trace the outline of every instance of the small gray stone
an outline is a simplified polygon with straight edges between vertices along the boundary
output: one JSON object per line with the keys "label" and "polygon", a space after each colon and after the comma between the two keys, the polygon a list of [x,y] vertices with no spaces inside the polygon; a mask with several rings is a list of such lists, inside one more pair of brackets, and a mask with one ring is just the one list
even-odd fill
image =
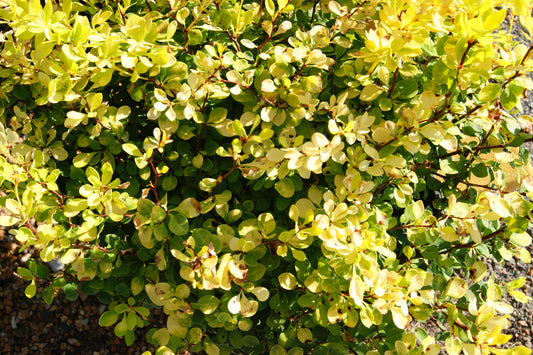
{"label": "small gray stone", "polygon": [[59,257],[53,260],[48,263],[51,268],[53,272],[55,272],[59,271],[63,269],[65,265],[61,262]]}

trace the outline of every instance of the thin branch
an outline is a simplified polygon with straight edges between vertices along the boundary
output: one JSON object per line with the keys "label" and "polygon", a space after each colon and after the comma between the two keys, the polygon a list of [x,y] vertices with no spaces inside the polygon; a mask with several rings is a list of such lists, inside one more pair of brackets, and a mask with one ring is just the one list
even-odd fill
{"label": "thin branch", "polygon": [[394,92],[396,83],[399,70],[399,66],[397,66],[394,72],[393,77],[392,83],[387,96],[389,98],[391,97],[393,92]]}
{"label": "thin branch", "polygon": [[153,171],[155,176],[155,180],[153,184],[150,180],[150,186],[155,196],[157,205],[160,206],[160,201],[157,190],[157,186],[159,175],[159,174],[153,163],[153,156],[155,155],[155,151],[151,158],[148,160],[152,170]]}
{"label": "thin branch", "polygon": [[123,10],[120,5],[118,0],[116,0],[117,5],[117,9],[118,8],[123,21],[124,26],[126,24],[126,20],[125,13],[124,14]]}
{"label": "thin branch", "polygon": [[[460,244],[452,246],[451,247],[440,252],[439,254],[444,254],[448,253],[452,250],[470,248],[474,247],[477,243],[473,241],[465,244]],[[498,236],[503,232],[504,232],[507,225],[505,225],[499,229],[487,235],[482,237],[482,239],[481,244],[486,243],[485,242]]]}
{"label": "thin branch", "polygon": [[[482,146],[478,146],[471,148],[472,150],[477,152],[480,151],[490,149],[494,149],[507,148],[509,145],[509,143],[505,144],[492,145]],[[447,158],[454,155],[465,153],[465,149],[459,149],[457,150],[440,156],[436,158],[440,160],[440,159]],[[533,137],[524,140],[524,143],[529,142],[533,142]]]}
{"label": "thin branch", "polygon": [[135,255],[132,250],[118,250],[118,251],[107,249],[98,245],[92,245],[94,246],[89,245],[77,244],[71,244],[71,246],[77,248],[85,250],[89,250],[95,248],[103,252],[107,253],[114,252],[118,252],[118,253],[123,255],[127,254],[131,255]]}
{"label": "thin branch", "polygon": [[238,51],[241,52],[243,52],[242,51],[238,42],[237,41],[236,37],[232,36],[230,32],[227,29],[223,32],[227,34],[227,35],[232,41],[235,45]]}
{"label": "thin branch", "polygon": [[310,26],[314,25],[313,24],[314,18],[316,14],[317,6],[318,5],[320,1],[316,1],[313,6],[312,13],[310,20]]}
{"label": "thin branch", "polygon": [[145,0],[145,3],[148,8],[150,11],[150,12],[153,11],[148,1],[149,0]]}

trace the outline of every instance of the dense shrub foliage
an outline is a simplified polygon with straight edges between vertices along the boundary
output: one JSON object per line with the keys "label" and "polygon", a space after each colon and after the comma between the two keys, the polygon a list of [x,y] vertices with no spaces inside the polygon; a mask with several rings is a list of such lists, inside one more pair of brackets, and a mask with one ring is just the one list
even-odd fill
{"label": "dense shrub foliage", "polygon": [[[60,289],[71,300],[81,291],[110,305],[99,321],[131,345],[137,327],[147,326],[150,309],[161,306],[168,318],[165,328],[149,330],[148,340],[160,347],[157,353],[186,352],[265,354],[438,354],[441,349],[450,354],[531,354],[525,347],[501,348],[511,338],[503,333],[513,308],[501,298],[509,293],[521,303],[529,300],[520,290],[525,277],[504,284],[486,272],[485,258],[530,260],[528,227],[532,218],[533,179],[529,174],[529,153],[521,144],[531,140],[529,116],[520,115],[520,97],[533,85],[529,77],[533,47],[518,43],[511,33],[518,19],[528,42],[533,31],[530,2],[519,0],[340,0],[336,1],[242,0],[103,0],[74,1],[2,0],[0,49],[0,163],[1,203],[10,212],[0,219],[24,246],[40,249],[40,258],[17,272],[29,282],[25,295],[34,297],[37,283],[45,287],[41,297],[48,303]],[[433,337],[414,325],[415,321],[437,323],[443,330]],[[66,267],[52,272],[47,263],[58,258]],[[501,30],[505,18],[511,29]]]}

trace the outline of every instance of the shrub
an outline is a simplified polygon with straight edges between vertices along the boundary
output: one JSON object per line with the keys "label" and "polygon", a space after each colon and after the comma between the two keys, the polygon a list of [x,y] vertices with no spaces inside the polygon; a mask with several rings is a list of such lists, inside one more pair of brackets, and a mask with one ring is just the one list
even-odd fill
{"label": "shrub", "polygon": [[[486,259],[532,261],[528,251],[533,191],[526,141],[532,141],[530,116],[519,115],[521,97],[532,85],[530,78],[532,48],[518,42],[511,30],[517,17],[528,42],[533,31],[530,3],[518,1],[397,1],[373,0],[305,1],[163,0],[70,1],[7,0],[2,9],[0,112],[0,181],[4,194],[0,201],[10,213],[0,219],[24,246],[40,249],[40,258],[17,272],[29,282],[25,295],[33,298],[38,283],[43,285],[42,297],[48,304],[59,290],[74,300],[80,290],[110,304],[99,325],[114,326],[114,333],[132,345],[136,328],[145,326],[151,309],[161,306],[168,317],[165,328],[149,330],[147,339],[159,347],[158,353],[185,352],[271,354],[335,353],[378,354],[438,354],[442,348],[450,354],[531,354],[524,346],[500,349],[511,337],[503,333],[513,308],[501,298],[508,293],[522,303],[530,298],[519,290],[526,278],[503,283],[487,272]],[[413,323],[434,320],[444,331],[432,337]],[[52,272],[46,264],[58,258],[66,267]],[[506,17],[511,29],[501,29]]]}

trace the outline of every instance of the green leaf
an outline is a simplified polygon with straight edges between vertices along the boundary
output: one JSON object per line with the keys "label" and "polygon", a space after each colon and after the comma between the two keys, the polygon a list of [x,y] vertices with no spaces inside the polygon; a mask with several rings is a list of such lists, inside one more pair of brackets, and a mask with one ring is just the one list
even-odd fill
{"label": "green leaf", "polygon": [[490,83],[486,85],[479,91],[478,95],[478,99],[483,102],[491,102],[495,100],[499,95],[501,87],[501,85],[494,83]]}
{"label": "green leaf", "polygon": [[13,226],[13,225],[22,220],[20,218],[12,216],[0,216],[0,226],[7,227]]}
{"label": "green leaf", "polygon": [[278,276],[278,280],[280,284],[281,287],[287,290],[291,290],[295,288],[296,287],[298,283],[296,278],[293,274],[285,272],[286,273],[283,273]]}
{"label": "green leaf", "polygon": [[185,216],[180,213],[174,213],[176,212],[172,213],[169,213],[168,218],[168,226],[171,232],[179,236],[186,235],[189,231],[189,225],[188,220]]}
{"label": "green leaf", "polygon": [[360,99],[363,101],[372,101],[374,100],[385,90],[381,88],[374,84],[370,84],[370,85],[364,87],[360,94]]}
{"label": "green leaf", "polygon": [[257,346],[260,342],[258,338],[257,340],[257,337],[249,335],[245,335],[247,336],[242,337],[242,344],[246,347],[252,347]]}
{"label": "green leaf", "polygon": [[282,197],[288,198],[292,197],[294,195],[295,189],[294,185],[291,179],[289,178],[285,178],[275,183],[275,188]]}
{"label": "green leaf", "polygon": [[119,295],[125,298],[129,297],[131,293],[131,291],[129,287],[123,282],[119,282],[115,287],[115,292]]}
{"label": "green leaf", "polygon": [[99,321],[99,325],[103,327],[105,327],[113,325],[118,319],[118,315],[116,312],[112,311],[106,311],[100,316]]}
{"label": "green leaf", "polygon": [[531,297],[527,296],[522,292],[517,290],[511,290],[513,291],[509,291],[509,294],[517,301],[521,303],[527,303],[531,301],[532,299]]}
{"label": "green leaf", "polygon": [[150,218],[151,212],[153,207],[156,206],[154,202],[148,199],[142,198],[143,199],[139,199],[137,205],[137,209],[138,213],[147,218]]}
{"label": "green leaf", "polygon": [[165,191],[170,191],[174,190],[177,186],[178,185],[178,181],[176,177],[173,175],[169,175],[164,178],[162,182],[162,186]]}
{"label": "green leaf", "polygon": [[134,332],[130,330],[129,331],[128,330],[124,336],[125,345],[130,346],[133,344],[135,338],[134,336]]}
{"label": "green leaf", "polygon": [[78,297],[78,287],[76,283],[74,282],[69,282],[62,287],[63,293],[64,293],[67,300],[72,301],[76,300]]}
{"label": "green leaf", "polygon": [[217,107],[213,109],[212,109],[209,115],[208,119],[208,123],[211,124],[217,124],[225,120],[228,112],[226,108],[222,107]]}
{"label": "green leaf", "polygon": [[109,162],[105,162],[102,166],[102,170],[101,183],[106,186],[110,183],[113,175],[113,169],[110,163]]}
{"label": "green leaf", "polygon": [[55,293],[53,288],[50,286],[49,286],[45,288],[42,293],[42,297],[46,304],[50,305],[52,303],[53,299]]}
{"label": "green leaf", "polygon": [[125,315],[119,323],[118,322],[114,329],[114,332],[116,336],[121,337],[125,335],[128,330],[127,326],[128,327],[126,318]]}
{"label": "green leaf", "polygon": [[161,328],[156,331],[152,336],[152,341],[158,346],[162,346],[167,345],[170,339],[170,334],[168,329],[166,328]]}
{"label": "green leaf", "polygon": [[99,153],[95,152],[91,152],[93,153],[80,153],[74,157],[73,162],[74,167],[79,168],[81,168],[87,166],[95,155]]}
{"label": "green leaf", "polygon": [[528,232],[523,232],[521,233],[512,233],[509,239],[512,244],[519,246],[526,247],[530,245],[532,239]]}
{"label": "green leaf", "polygon": [[136,157],[141,157],[142,155],[142,154],[138,147],[131,143],[126,143],[122,144],[122,149],[129,155]]}
{"label": "green leaf", "polygon": [[265,3],[266,10],[268,14],[269,14],[271,18],[274,18],[276,12],[275,7],[273,0],[266,0]]}
{"label": "green leaf", "polygon": [[201,206],[199,202],[194,198],[190,197],[185,199],[180,203],[176,209],[176,211],[177,211],[184,215],[188,218],[194,218],[200,215],[201,210]]}
{"label": "green leaf", "polygon": [[196,303],[192,303],[191,306],[199,310],[203,313],[206,314],[210,314],[214,312],[219,306],[220,305],[220,301],[215,296],[209,295],[203,295]]}
{"label": "green leaf", "polygon": [[21,267],[18,267],[17,270],[17,274],[26,280],[32,280],[34,279],[34,275],[33,274],[29,269]]}
{"label": "green leaf", "polygon": [[36,285],[35,280],[31,280],[33,281],[25,288],[25,293],[26,297],[31,298],[32,298],[35,296],[36,292]]}
{"label": "green leaf", "polygon": [[444,293],[446,295],[450,297],[457,298],[461,298],[465,293],[467,289],[467,286],[465,281],[461,279],[456,277],[452,277],[448,283],[447,287]]}
{"label": "green leaf", "polygon": [[129,331],[135,329],[137,323],[137,319],[138,319],[134,311],[128,311],[125,316],[126,317],[127,327]]}

